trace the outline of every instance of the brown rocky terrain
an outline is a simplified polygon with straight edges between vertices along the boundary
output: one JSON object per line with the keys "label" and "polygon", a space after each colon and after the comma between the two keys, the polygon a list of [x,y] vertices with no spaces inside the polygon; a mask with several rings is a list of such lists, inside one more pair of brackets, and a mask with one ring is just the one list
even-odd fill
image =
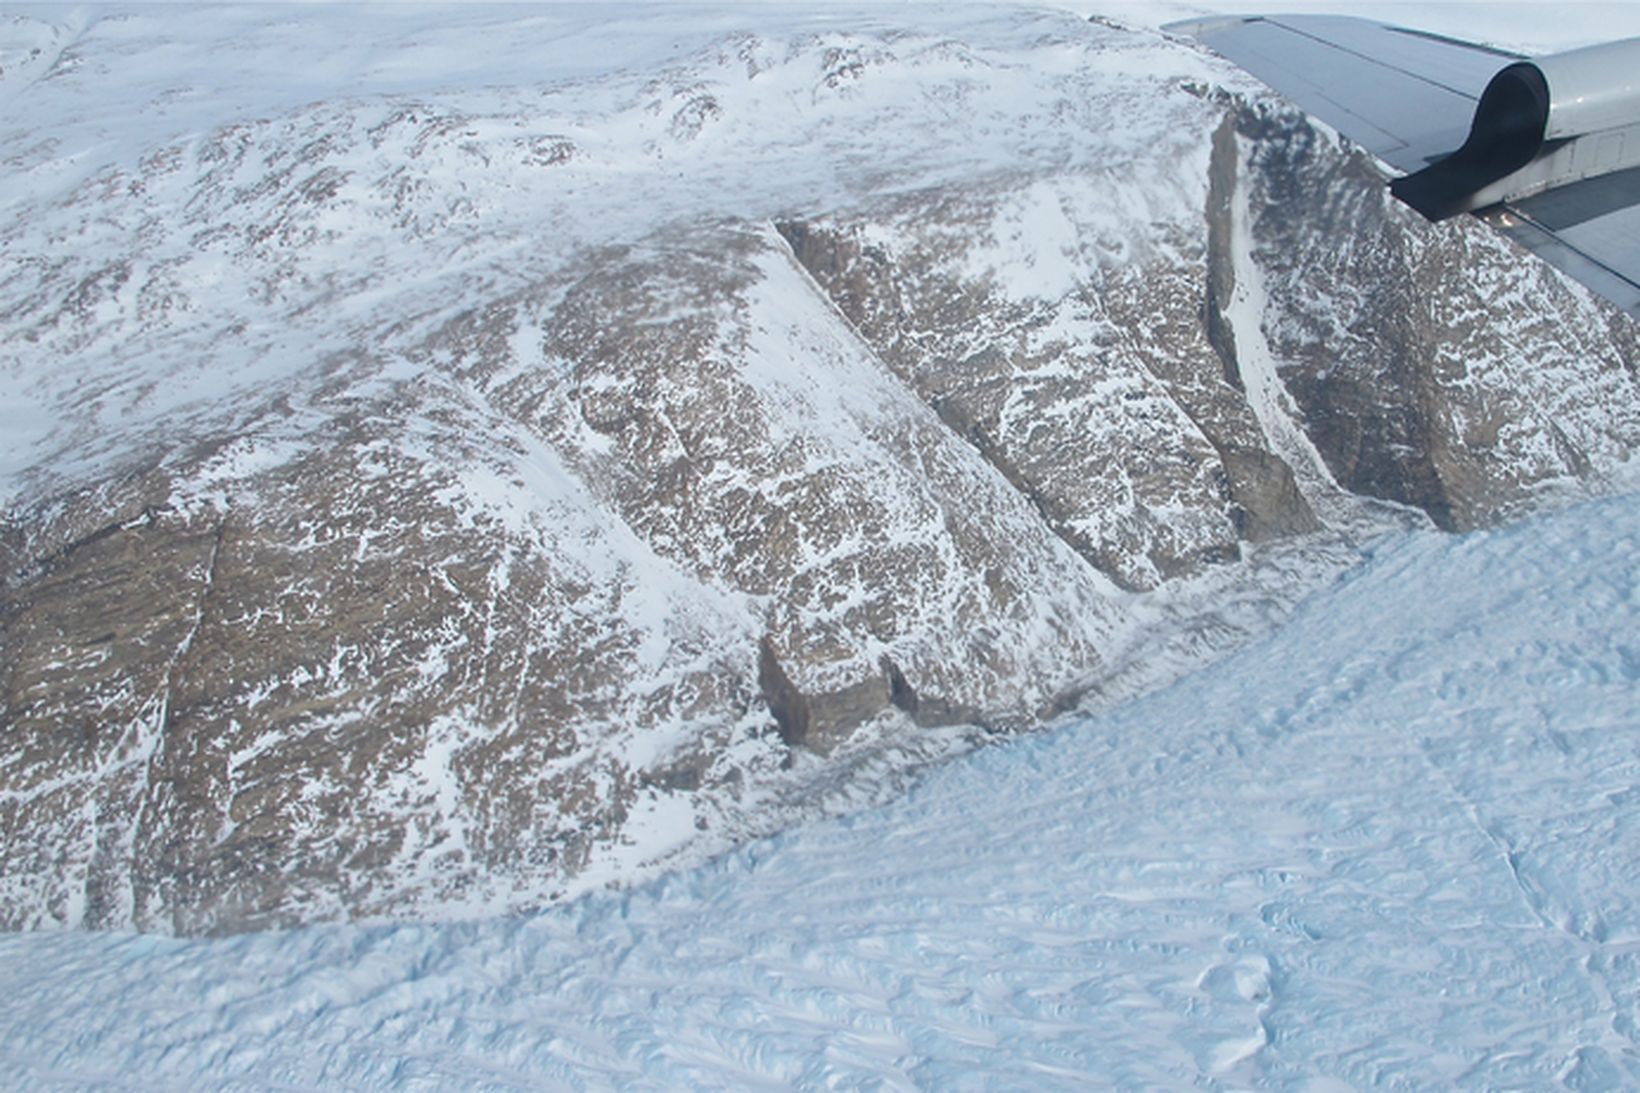
{"label": "brown rocky terrain", "polygon": [[[923,41],[902,31],[724,38],[685,65],[651,73],[604,112],[537,109],[520,136],[513,99],[328,102],[156,148],[138,172],[107,172],[12,231],[0,322],[34,383],[62,422],[10,476],[0,546],[0,925],[222,932],[334,919],[489,913],[530,908],[881,790],[896,774],[992,733],[1030,728],[1089,695],[1139,686],[1233,646],[1346,563],[1361,535],[1417,522],[1457,531],[1503,520],[1549,491],[1599,486],[1640,444],[1640,340],[1631,321],[1469,219],[1432,226],[1393,202],[1368,160],[1184,46],[1112,26],[1001,26],[992,42]],[[630,201],[725,125],[743,136],[691,166],[696,193],[773,155],[746,137],[786,101],[853,181],[816,203],[777,189],[744,210],[664,198],[644,225],[584,214],[612,167],[593,134],[637,125]],[[991,119],[1039,135],[1038,155],[1008,167],[913,157],[857,163],[836,124],[892,102],[952,103],[1021,59],[1047,72]],[[43,233],[94,235],[128,225],[111,254],[50,258]],[[1146,115],[1115,129],[1139,68]],[[797,73],[804,95],[782,99],[759,88]],[[233,394],[165,403],[172,384]],[[233,292],[202,290],[205,260]],[[566,84],[563,102],[605,101]],[[525,222],[515,189],[541,202]]]}

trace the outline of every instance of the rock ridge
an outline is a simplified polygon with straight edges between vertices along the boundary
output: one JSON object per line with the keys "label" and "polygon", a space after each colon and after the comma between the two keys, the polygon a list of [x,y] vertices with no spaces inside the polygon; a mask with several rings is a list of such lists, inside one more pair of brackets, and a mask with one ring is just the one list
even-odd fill
{"label": "rock ridge", "polygon": [[[932,37],[905,29],[717,35],[688,56],[553,88],[322,102],[149,150],[137,179],[112,169],[8,228],[7,242],[41,261],[0,281],[0,320],[43,404],[74,408],[7,481],[0,559],[0,924],[219,933],[311,922],[513,913],[712,852],[795,819],[888,794],[918,765],[1185,671],[1257,633],[1355,557],[1351,543],[1389,527],[1479,528],[1512,517],[1550,492],[1620,474],[1640,441],[1635,324],[1474,222],[1427,225],[1389,198],[1367,159],[1202,55],[1157,35],[1016,11]],[[823,201],[742,188],[771,163],[803,180],[838,175]],[[131,242],[47,263],[43,233],[97,235],[136,224]],[[876,128],[907,112],[975,127],[954,144]],[[653,220],[597,220],[672,170]],[[811,127],[827,171],[775,143],[792,115]]]}

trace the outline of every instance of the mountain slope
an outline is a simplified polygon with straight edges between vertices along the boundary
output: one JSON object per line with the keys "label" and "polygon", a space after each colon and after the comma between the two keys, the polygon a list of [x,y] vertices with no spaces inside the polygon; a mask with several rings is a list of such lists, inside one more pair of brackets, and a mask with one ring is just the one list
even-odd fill
{"label": "mountain slope", "polygon": [[[1347,563],[1362,535],[1415,523],[1467,529],[1519,512],[1544,490],[1616,474],[1640,439],[1634,325],[1473,224],[1427,225],[1389,200],[1363,160],[1202,53],[1157,34],[1018,8],[841,13],[722,8],[357,13],[211,9],[183,26],[159,10],[110,7],[75,23],[8,16],[4,50],[43,50],[9,85],[7,213],[0,292],[5,394],[27,427],[6,435],[0,551],[0,922],[205,933],[344,918],[480,915],[531,908],[889,790],[906,770],[1090,698],[1131,693],[1247,640]],[[281,67],[299,42],[313,69],[299,80]]]}
{"label": "mountain slope", "polygon": [[1640,1082],[1640,891],[1640,650],[1640,503],[1626,495],[1488,533],[1399,535],[1378,541],[1358,568],[1305,603],[1281,631],[1168,688],[1096,718],[1078,718],[939,767],[893,804],[795,830],[625,893],[600,895],[529,917],[461,925],[329,926],[216,940],[40,933],[0,938],[0,1047],[24,1085],[110,1081],[386,1086],[410,1082],[502,1088],[1028,1085],[1035,1088],[1417,1084],[1459,1088],[1616,1088]]}

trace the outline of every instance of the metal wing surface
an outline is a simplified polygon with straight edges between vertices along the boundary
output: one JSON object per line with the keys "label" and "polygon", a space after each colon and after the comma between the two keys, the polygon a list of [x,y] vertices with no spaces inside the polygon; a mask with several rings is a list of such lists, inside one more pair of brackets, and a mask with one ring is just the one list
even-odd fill
{"label": "metal wing surface", "polygon": [[[1434,34],[1350,17],[1305,15],[1215,17],[1172,24],[1165,29],[1194,37],[1401,172],[1417,172],[1465,144],[1482,91],[1502,68],[1522,59],[1519,55]],[[1483,209],[1478,216],[1640,319],[1640,170],[1627,170]]]}
{"label": "metal wing surface", "polygon": [[1463,144],[1481,92],[1495,72],[1518,56],[1489,48],[1357,18],[1295,15],[1214,18],[1170,25],[1167,29],[1191,35],[1402,172],[1414,171]]}
{"label": "metal wing surface", "polygon": [[1640,319],[1640,169],[1630,169],[1482,211],[1479,217]]}

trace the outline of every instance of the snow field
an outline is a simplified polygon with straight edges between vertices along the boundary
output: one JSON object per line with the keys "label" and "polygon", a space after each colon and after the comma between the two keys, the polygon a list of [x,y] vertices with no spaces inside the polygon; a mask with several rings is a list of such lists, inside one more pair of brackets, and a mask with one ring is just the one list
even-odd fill
{"label": "snow field", "polygon": [[885,1088],[1304,1087],[1610,1088],[1640,1082],[1640,497],[1598,501],[1506,530],[1455,537],[1421,533],[1381,541],[1348,579],[1309,600],[1281,632],[1163,691],[1039,736],[1009,741],[938,768],[895,804],[800,829],[624,894],[595,896],[535,917],[444,926],[319,928],[214,941],[46,932],[0,938],[0,1052],[23,1087],[159,1085],[200,1078],[221,1086],[552,1088],[807,1088],[881,1083]]}
{"label": "snow field", "polygon": [[[440,926],[323,928],[205,942],[76,933],[0,937],[0,1085],[59,1086],[813,1087],[1362,1086],[1609,1088],[1640,1083],[1640,885],[1639,502],[1629,497],[1493,534],[1388,540],[1348,582],[1313,601],[1284,632],[1169,690],[1039,738],[1014,741],[931,772],[905,801],[761,842],[707,867],[528,918]],[[143,318],[129,288],[110,295],[51,350],[39,375],[0,366],[0,488],[9,492],[61,427],[87,434],[277,381],[324,354],[333,327],[444,318],[466,288],[522,283],[540,267],[494,270],[550,207],[599,209],[578,223],[621,223],[623,234],[720,205],[758,216],[1037,161],[1064,147],[1091,162],[1154,136],[1144,119],[1095,141],[1004,128],[996,102],[1045,93],[1056,23],[1039,15],[1012,16],[1004,45],[973,57],[921,38],[891,56],[868,49],[874,25],[793,14],[840,62],[822,69],[750,36],[743,55],[716,52],[746,16],[729,9],[623,8],[637,32],[613,34],[610,5],[539,7],[526,35],[477,7],[460,34],[433,8],[348,9],[359,33],[327,39],[292,9],[101,9],[89,24],[50,6],[9,5],[48,19],[43,58],[71,57],[44,112],[16,121],[17,165],[5,201],[22,231],[70,230],[81,213],[54,204],[70,192],[102,202],[96,179],[142,180],[152,195],[85,235],[66,234],[64,284],[148,230],[175,244],[179,308]],[[302,298],[251,306],[230,274],[266,254],[200,254],[175,206],[236,200],[232,186],[195,195],[146,152],[169,142],[195,156],[235,117],[296,139],[364,93],[404,96],[380,109],[388,151],[347,143],[321,164],[367,176],[421,152],[427,180],[461,178],[468,146],[512,151],[510,189],[454,211],[483,222],[457,250],[395,251],[388,218],[313,212],[322,267],[347,266],[356,294],[288,278],[277,283]],[[207,319],[251,308],[260,318],[226,369],[155,389],[161,355],[143,321],[213,344]],[[948,92],[964,138],[906,123],[919,98],[869,110],[851,80]],[[1636,33],[1570,4],[1550,27],[1491,33],[1455,17],[1430,28],[1509,42]],[[770,138],[789,113],[857,153],[837,169],[802,142]],[[1066,85],[1084,99],[1147,54],[1102,59]],[[716,153],[763,133],[759,170],[721,170]],[[393,253],[433,255],[416,291],[394,289]],[[884,181],[878,153],[903,143],[914,170]],[[386,11],[399,26],[391,49],[360,51]],[[402,212],[440,226],[447,210],[411,193]],[[232,222],[280,224],[272,196]],[[520,92],[544,80],[540,41],[551,40],[552,94]],[[682,177],[648,202],[633,179]],[[106,414],[70,384],[83,376],[107,396]],[[1032,272],[1051,286],[1064,274],[1047,252]],[[677,53],[677,81],[644,77]],[[34,291],[33,273],[6,287],[13,303]],[[964,8],[941,23],[954,30],[982,16]],[[775,82],[781,95],[752,96],[751,81]],[[300,328],[289,315],[323,304]]]}

